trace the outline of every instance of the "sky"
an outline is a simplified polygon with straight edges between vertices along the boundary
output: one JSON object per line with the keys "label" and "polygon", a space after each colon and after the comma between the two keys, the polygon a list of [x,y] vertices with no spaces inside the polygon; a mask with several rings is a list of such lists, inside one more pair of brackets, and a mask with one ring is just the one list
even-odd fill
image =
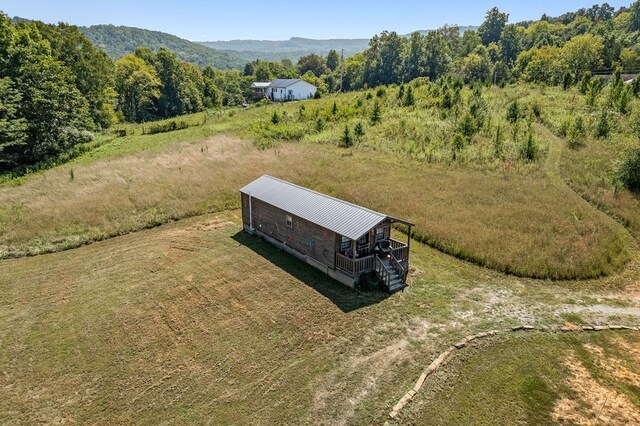
{"label": "sky", "polygon": [[[106,2],[95,0],[0,0],[0,10],[11,17],[16,16],[52,23],[62,22],[82,26],[109,24],[130,26],[166,32],[193,41],[207,41],[241,39],[278,40],[300,37],[321,39],[334,38],[368,38],[385,30],[406,34],[416,30],[435,29],[446,23],[462,25],[478,25],[484,20],[485,12],[494,6],[509,14],[509,22],[539,19],[543,13],[553,16],[595,4],[597,0],[539,0],[533,1],[469,0],[431,1],[409,0],[379,1],[371,0],[322,0],[311,2],[283,0],[181,0],[176,1],[158,0],[110,0]],[[629,6],[634,0],[608,0],[612,7]]]}

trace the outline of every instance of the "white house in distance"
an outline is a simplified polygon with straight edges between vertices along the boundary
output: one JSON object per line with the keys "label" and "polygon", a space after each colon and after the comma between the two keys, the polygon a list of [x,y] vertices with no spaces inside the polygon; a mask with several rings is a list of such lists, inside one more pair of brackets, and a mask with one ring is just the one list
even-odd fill
{"label": "white house in distance", "polygon": [[286,101],[301,100],[313,98],[317,90],[317,87],[301,79],[277,79],[269,83],[265,82],[254,82],[251,86],[254,92],[259,94],[263,93],[264,96],[274,101]]}

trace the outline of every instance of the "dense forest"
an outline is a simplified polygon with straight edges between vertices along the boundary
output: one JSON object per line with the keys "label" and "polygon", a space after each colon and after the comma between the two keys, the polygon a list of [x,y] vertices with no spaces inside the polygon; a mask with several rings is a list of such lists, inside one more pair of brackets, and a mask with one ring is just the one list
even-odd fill
{"label": "dense forest", "polygon": [[196,64],[200,66],[212,66],[219,69],[241,69],[247,61],[252,59],[247,59],[245,55],[237,55],[232,52],[224,52],[189,41],[167,33],[123,26],[105,25],[94,25],[87,27],[79,27],[80,31],[96,46],[107,53],[114,60],[132,53],[140,46],[147,47],[155,51],[162,47],[174,52],[178,59]]}
{"label": "dense forest", "polygon": [[620,76],[614,79],[615,89],[607,106],[626,115],[630,97],[639,94],[638,78],[633,84],[623,84],[624,72],[638,72],[640,67],[640,4],[639,0],[629,7],[616,10],[605,3],[553,18],[544,16],[539,21],[508,24],[508,15],[495,8],[489,10],[480,28],[461,33],[458,26],[447,26],[426,33],[416,32],[407,37],[386,31],[371,38],[368,49],[343,60],[334,49],[325,57],[315,54],[304,55],[295,64],[289,60],[248,62],[242,70],[221,70],[180,60],[177,53],[154,44],[139,48],[115,61],[89,41],[77,27],[65,24],[53,25],[27,21],[14,21],[0,14],[0,172],[29,166],[55,157],[91,140],[94,134],[119,122],[142,122],[215,108],[244,104],[249,98],[251,81],[300,77],[318,86],[320,95],[341,90],[350,91],[383,85],[407,83],[419,77],[433,81],[446,77],[451,82],[441,94],[443,103],[455,101],[458,84],[507,84],[519,82],[562,86],[566,89],[575,86],[595,103],[604,83],[593,74],[617,70]]}

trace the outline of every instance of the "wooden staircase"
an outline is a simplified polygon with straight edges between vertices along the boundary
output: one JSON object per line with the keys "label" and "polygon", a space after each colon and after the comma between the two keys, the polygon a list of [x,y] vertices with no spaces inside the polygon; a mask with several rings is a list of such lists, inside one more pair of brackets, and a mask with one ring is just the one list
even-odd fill
{"label": "wooden staircase", "polygon": [[390,293],[394,293],[403,290],[406,286],[406,273],[402,267],[392,255],[390,260],[383,260],[376,256],[375,259],[375,269],[378,276]]}

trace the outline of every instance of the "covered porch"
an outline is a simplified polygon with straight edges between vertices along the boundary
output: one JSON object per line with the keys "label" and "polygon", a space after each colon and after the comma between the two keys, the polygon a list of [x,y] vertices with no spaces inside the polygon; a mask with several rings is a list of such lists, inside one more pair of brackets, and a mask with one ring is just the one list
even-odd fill
{"label": "covered porch", "polygon": [[[398,219],[389,217],[382,223],[373,228],[357,240],[350,240],[343,237],[335,254],[335,269],[357,281],[361,274],[374,271],[389,291],[396,291],[405,287],[409,268],[409,255],[411,236],[411,229],[414,224]],[[406,244],[390,237],[390,227],[391,223],[400,223],[408,227]]]}

